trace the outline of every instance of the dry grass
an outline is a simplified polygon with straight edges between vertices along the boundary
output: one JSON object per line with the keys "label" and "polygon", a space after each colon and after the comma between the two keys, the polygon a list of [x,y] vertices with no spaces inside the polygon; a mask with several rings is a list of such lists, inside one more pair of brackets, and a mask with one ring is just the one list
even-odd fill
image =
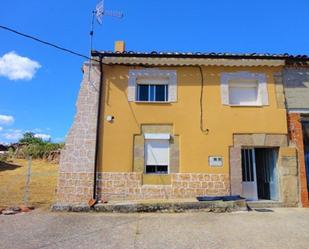
{"label": "dry grass", "polygon": [[[0,208],[22,204],[25,191],[25,187],[28,164],[27,160],[21,159],[16,159],[11,162],[5,163],[0,163]],[[47,207],[51,205],[53,201],[57,180],[58,172],[58,165],[49,163],[45,161],[39,160],[34,160],[32,161],[29,198],[29,204],[33,205],[36,207]]]}

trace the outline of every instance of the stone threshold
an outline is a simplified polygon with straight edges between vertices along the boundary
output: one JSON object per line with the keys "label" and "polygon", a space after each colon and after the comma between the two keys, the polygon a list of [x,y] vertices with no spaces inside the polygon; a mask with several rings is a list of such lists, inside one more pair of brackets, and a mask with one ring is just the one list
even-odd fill
{"label": "stone threshold", "polygon": [[61,212],[61,211],[70,212],[93,212],[116,213],[154,213],[156,212],[167,213],[192,212],[193,211],[214,212],[216,213],[229,212],[244,211],[248,211],[247,204],[245,200],[230,201],[210,201],[200,202],[191,200],[183,201],[182,200],[176,201],[177,200],[169,201],[158,201],[127,201],[111,203],[103,204],[97,204],[92,208],[86,205],[58,205],[56,204],[52,206],[52,211]]}

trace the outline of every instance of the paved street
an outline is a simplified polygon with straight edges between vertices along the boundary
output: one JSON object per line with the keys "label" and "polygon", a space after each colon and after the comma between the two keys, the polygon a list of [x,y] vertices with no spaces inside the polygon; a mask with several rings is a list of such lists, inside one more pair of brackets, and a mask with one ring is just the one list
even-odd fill
{"label": "paved street", "polygon": [[117,249],[126,248],[205,248],[303,248],[309,248],[309,209],[273,209],[274,212],[264,212],[224,213],[220,214],[210,213],[148,214],[120,214],[86,213],[52,213],[38,210],[31,213],[8,216],[0,216],[0,249],[12,248],[16,249],[21,248],[26,249],[45,248],[49,249],[54,248],[113,248]]}

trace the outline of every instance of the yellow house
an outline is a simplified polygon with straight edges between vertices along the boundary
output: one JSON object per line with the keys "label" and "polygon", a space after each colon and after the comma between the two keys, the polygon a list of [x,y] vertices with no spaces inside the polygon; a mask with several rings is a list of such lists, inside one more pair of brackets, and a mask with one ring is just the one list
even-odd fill
{"label": "yellow house", "polygon": [[167,199],[194,198],[198,196],[243,195],[249,200],[267,199],[280,202],[286,205],[295,206],[298,202],[298,179],[295,149],[289,146],[283,86],[281,74],[286,62],[286,56],[248,54],[240,55],[231,54],[149,53],[125,52],[124,42],[116,42],[115,52],[94,52],[90,76],[88,62],[83,67],[84,76],[77,104],[77,113],[66,142],[66,146],[62,154],[57,194],[57,202],[66,204],[75,203],[83,203],[93,196],[97,200],[102,198],[127,200],[136,199]]}

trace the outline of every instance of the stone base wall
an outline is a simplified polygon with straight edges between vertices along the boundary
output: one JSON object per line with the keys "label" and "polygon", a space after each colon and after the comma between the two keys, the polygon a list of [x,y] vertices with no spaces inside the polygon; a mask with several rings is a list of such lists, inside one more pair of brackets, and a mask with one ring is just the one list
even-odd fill
{"label": "stone base wall", "polygon": [[152,199],[167,199],[194,198],[200,195],[208,195],[212,196],[221,195],[227,195],[230,193],[229,188],[229,179],[228,175],[220,174],[190,173],[179,173],[171,174],[171,185],[142,185],[142,173],[133,172],[129,173],[108,173],[98,173],[98,179],[97,190],[99,198],[106,198],[109,200],[129,200]]}
{"label": "stone base wall", "polygon": [[92,196],[93,191],[94,173],[60,173],[58,177],[58,181],[57,192],[55,202],[58,204],[66,205],[67,204],[85,204]]}

